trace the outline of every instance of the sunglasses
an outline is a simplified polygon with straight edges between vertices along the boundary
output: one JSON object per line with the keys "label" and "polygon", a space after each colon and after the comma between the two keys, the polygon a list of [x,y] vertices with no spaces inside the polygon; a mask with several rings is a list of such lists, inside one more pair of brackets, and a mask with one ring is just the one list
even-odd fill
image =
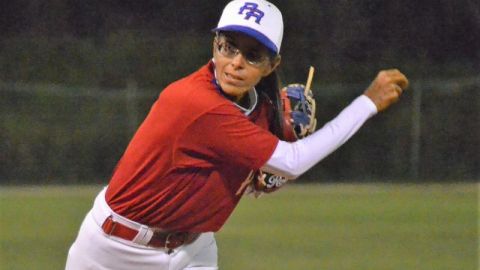
{"label": "sunglasses", "polygon": [[251,50],[243,51],[238,48],[231,42],[225,37],[217,36],[215,40],[216,50],[223,56],[229,58],[233,58],[237,55],[241,53],[244,58],[248,64],[252,66],[259,67],[263,66],[270,62],[271,57],[267,54],[256,50]]}

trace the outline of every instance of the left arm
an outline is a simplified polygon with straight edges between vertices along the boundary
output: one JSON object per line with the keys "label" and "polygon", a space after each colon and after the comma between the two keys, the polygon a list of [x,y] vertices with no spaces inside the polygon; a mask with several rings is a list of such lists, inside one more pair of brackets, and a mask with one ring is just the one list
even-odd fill
{"label": "left arm", "polygon": [[279,141],[275,151],[262,169],[268,172],[284,176],[291,179],[296,178],[308,170],[343,144],[356,133],[361,126],[372,116],[377,112],[375,105],[367,97],[362,95],[356,99],[335,118],[320,129],[309,136],[294,142]]}

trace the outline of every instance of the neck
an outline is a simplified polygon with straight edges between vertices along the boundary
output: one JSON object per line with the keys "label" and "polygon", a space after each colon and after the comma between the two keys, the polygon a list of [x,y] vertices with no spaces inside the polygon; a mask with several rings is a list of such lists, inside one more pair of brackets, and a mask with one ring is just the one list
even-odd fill
{"label": "neck", "polygon": [[233,101],[237,104],[245,108],[248,108],[250,105],[250,98],[248,92],[241,96],[235,97],[233,97],[232,101]]}

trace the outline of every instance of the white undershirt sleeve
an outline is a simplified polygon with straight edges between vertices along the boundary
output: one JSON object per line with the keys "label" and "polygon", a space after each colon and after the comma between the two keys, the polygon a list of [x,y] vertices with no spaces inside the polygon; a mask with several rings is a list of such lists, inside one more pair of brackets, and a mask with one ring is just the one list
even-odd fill
{"label": "white undershirt sleeve", "polygon": [[305,172],[338,148],[357,132],[357,131],[369,118],[377,113],[376,105],[366,96],[362,95],[356,99],[337,116],[318,130],[309,136],[295,142],[279,141],[277,146],[272,155],[265,165],[262,170],[292,179],[296,178]]}

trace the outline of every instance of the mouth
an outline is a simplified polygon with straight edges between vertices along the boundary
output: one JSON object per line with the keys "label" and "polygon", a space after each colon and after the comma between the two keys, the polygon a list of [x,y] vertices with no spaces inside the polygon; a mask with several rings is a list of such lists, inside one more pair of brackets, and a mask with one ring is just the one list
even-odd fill
{"label": "mouth", "polygon": [[224,73],[225,75],[225,79],[226,77],[227,81],[235,83],[239,83],[244,80],[243,79],[242,77],[231,74],[231,73],[226,72]]}

